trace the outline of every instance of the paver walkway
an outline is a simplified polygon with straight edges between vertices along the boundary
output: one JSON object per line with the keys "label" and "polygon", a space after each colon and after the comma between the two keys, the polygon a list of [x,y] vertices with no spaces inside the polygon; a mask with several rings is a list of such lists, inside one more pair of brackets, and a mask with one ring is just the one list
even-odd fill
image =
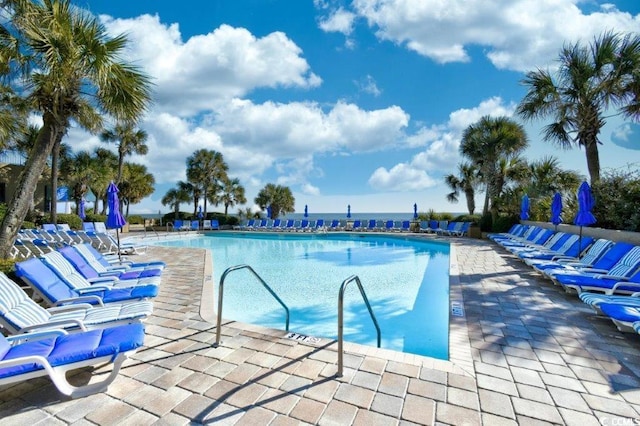
{"label": "paver walkway", "polygon": [[[630,424],[640,416],[640,346],[638,336],[619,333],[610,321],[596,317],[575,296],[567,295],[536,275],[505,252],[485,241],[455,238],[457,263],[454,267],[452,298],[464,298],[465,318],[452,317],[452,363],[354,345],[346,345],[344,377],[336,378],[336,343],[326,339],[311,344],[288,339],[285,332],[226,321],[220,347],[214,347],[215,329],[212,319],[212,287],[209,255],[205,250],[152,247],[144,257],[165,260],[169,265],[163,276],[161,291],[154,304],[154,314],[146,323],[145,345],[126,366],[108,391],[77,400],[63,399],[47,379],[37,379],[11,386],[0,387],[0,417],[2,425],[71,424],[127,425],[240,424],[252,425],[313,424],[329,425],[462,424],[560,424],[599,425]],[[75,375],[74,380],[85,381],[102,370]]]}

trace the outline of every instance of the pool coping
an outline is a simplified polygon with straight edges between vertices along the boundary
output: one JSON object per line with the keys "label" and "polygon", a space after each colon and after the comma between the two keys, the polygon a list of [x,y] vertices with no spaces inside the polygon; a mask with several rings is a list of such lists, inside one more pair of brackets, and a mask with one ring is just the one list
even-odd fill
{"label": "pool coping", "polygon": [[[438,240],[438,236],[410,233],[403,233],[402,237],[412,237],[418,240],[426,239],[449,243],[450,250],[449,255],[450,263],[449,274],[450,278],[449,295],[449,360],[443,360],[425,356],[406,353],[349,342],[344,342],[344,352],[359,355],[365,355],[387,360],[425,367],[451,373],[475,377],[475,370],[471,352],[471,347],[466,318],[464,311],[464,302],[455,240],[447,239]],[[203,278],[200,311],[200,317],[205,321],[212,324],[217,324],[217,308],[214,304],[214,296],[215,286],[213,279],[214,260],[210,249],[204,249],[206,253]],[[281,337],[286,337],[289,332],[223,318],[222,324],[271,335],[277,335],[281,332]],[[314,338],[314,346],[329,345],[336,340],[325,338]]]}

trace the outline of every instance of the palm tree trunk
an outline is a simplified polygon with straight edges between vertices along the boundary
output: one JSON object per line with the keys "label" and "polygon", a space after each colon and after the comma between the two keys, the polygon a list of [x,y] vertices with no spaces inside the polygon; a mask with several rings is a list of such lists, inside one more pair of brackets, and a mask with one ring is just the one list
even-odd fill
{"label": "palm tree trunk", "polygon": [[229,204],[227,203],[223,204],[225,205],[225,209],[224,212],[225,218],[228,214],[228,210]]}
{"label": "palm tree trunk", "polygon": [[119,148],[118,152],[119,156],[118,161],[118,170],[115,184],[118,185],[121,183],[123,173],[124,161],[124,155]]}
{"label": "palm tree trunk", "polygon": [[465,191],[465,195],[467,203],[467,207],[470,215],[473,215],[475,210],[475,193],[473,189],[471,189]]}
{"label": "palm tree trunk", "polygon": [[597,141],[594,137],[593,140],[588,141],[585,145],[585,152],[587,161],[588,169],[590,176],[590,182],[593,186],[593,183],[599,181],[600,177],[600,171],[599,154],[597,145]]}
{"label": "palm tree trunk", "polygon": [[23,171],[19,176],[17,186],[0,226],[0,258],[6,259],[10,257],[10,252],[18,232],[32,202],[37,183],[44,169],[47,160],[56,142],[64,133],[64,128],[59,125],[51,113],[45,113],[43,117],[44,124],[38,135],[36,142],[31,150]]}
{"label": "palm tree trunk", "polygon": [[58,168],[60,148],[61,139],[62,135],[57,139],[53,147],[52,152],[51,179],[51,195],[50,218],[50,222],[56,225],[57,221],[57,198]]}

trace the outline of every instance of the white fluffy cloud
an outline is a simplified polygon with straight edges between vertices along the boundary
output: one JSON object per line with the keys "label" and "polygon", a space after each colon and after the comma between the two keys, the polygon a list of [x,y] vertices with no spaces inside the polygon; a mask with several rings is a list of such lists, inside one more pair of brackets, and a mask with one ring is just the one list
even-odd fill
{"label": "white fluffy cloud", "polygon": [[578,6],[581,0],[510,0],[476,1],[472,4],[467,0],[353,0],[353,9],[357,15],[365,19],[379,38],[404,45],[409,49],[441,63],[469,61],[468,50],[469,46],[482,46],[488,59],[498,68],[523,71],[549,65],[557,57],[558,47],[567,42],[573,42],[585,38],[589,39],[603,31],[612,29],[623,32],[637,32],[640,28],[640,16],[632,16],[628,13],[619,11],[611,5],[603,5],[600,10],[586,14]]}
{"label": "white fluffy cloud", "polygon": [[324,19],[320,20],[319,26],[323,31],[330,32],[338,32],[347,36],[352,33],[353,29],[354,20],[356,16],[354,13],[344,10],[344,8],[340,7]]}
{"label": "white fluffy cloud", "polygon": [[388,170],[382,166],[374,171],[369,180],[370,185],[380,190],[418,190],[428,188],[439,183],[430,176],[434,172],[454,169],[460,158],[458,151],[461,138],[465,128],[476,122],[483,116],[512,116],[515,109],[515,104],[504,105],[502,99],[497,96],[484,101],[474,108],[457,110],[451,113],[447,123],[421,128],[415,133],[407,137],[407,146],[412,147],[425,146],[424,150],[414,155],[409,162],[399,163]]}
{"label": "white fluffy cloud", "polygon": [[[164,25],[157,16],[142,15],[132,19],[116,19],[106,16],[100,16],[109,31],[115,34],[126,33],[130,41],[129,57],[154,77],[156,109],[182,115],[192,114],[205,110],[212,110],[221,100],[244,96],[257,87],[288,87],[313,88],[321,84],[321,79],[312,72],[299,47],[282,32],[273,32],[259,39],[246,29],[222,25],[209,33],[192,37],[183,42],[178,24]],[[176,97],[182,101],[175,102]]]}

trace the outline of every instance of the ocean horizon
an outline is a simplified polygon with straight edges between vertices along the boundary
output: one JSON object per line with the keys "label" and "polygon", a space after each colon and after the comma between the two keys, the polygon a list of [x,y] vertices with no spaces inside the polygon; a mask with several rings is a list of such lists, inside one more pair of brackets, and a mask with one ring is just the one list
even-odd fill
{"label": "ocean horizon", "polygon": [[[324,219],[325,221],[334,219],[347,220],[367,220],[371,219],[382,220],[392,220],[396,221],[409,220],[413,220],[413,212],[377,213],[370,212],[358,213],[351,213],[351,217],[347,218],[346,212],[339,212],[335,213],[308,213],[308,217],[304,217],[304,213],[290,213],[283,216],[279,216],[279,219],[288,219],[299,220],[306,219],[311,220]],[[146,219],[158,219],[165,214],[139,214]],[[467,214],[463,212],[450,212],[454,217]],[[237,214],[228,214],[231,216],[237,216]],[[266,217],[266,212],[261,216]],[[134,213],[133,215],[139,215]]]}

